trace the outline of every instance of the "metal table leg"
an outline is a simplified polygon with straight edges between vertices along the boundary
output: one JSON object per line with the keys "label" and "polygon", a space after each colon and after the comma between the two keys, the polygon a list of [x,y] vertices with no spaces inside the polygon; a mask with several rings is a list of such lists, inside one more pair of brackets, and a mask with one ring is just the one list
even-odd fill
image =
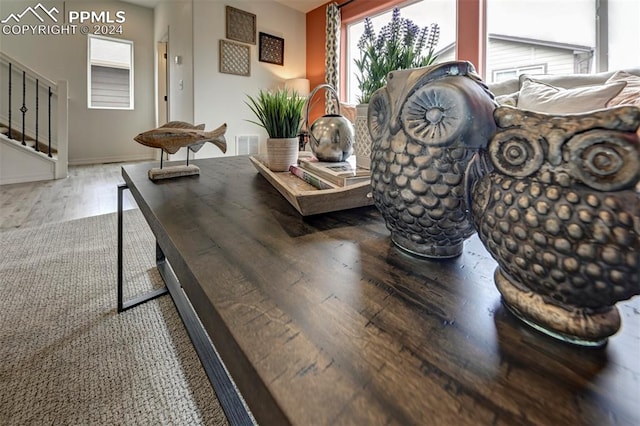
{"label": "metal table leg", "polygon": [[255,426],[257,423],[236,387],[217,351],[183,289],[177,277],[156,240],[156,266],[165,284],[164,288],[152,291],[127,301],[123,303],[123,191],[129,187],[125,184],[118,185],[118,312],[122,312],[140,304],[156,298],[169,292],[204,369],[230,425],[235,426]]}
{"label": "metal table leg", "polygon": [[[135,297],[127,301],[123,301],[123,194],[124,190],[129,188],[125,183],[118,186],[118,203],[117,210],[118,226],[117,233],[118,243],[117,276],[118,284],[117,293],[117,310],[119,313],[168,293],[168,289],[166,286],[143,294]],[[164,255],[156,243],[156,262],[164,259]]]}

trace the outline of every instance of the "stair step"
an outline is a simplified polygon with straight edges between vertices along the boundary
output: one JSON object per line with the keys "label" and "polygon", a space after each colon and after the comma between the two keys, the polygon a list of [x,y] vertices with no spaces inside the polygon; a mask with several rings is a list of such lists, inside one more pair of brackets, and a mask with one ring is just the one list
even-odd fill
{"label": "stair step", "polygon": [[[22,133],[14,129],[13,129],[11,133],[11,139],[20,143],[22,143]],[[34,149],[35,144],[35,140],[26,135],[25,140],[25,144],[30,148]],[[42,142],[38,142],[38,150],[47,154],[48,150],[48,145]],[[9,131],[8,127],[4,126],[5,125],[0,125],[0,133],[6,136],[8,135]],[[51,153],[54,157],[57,153],[57,150],[52,147]]]}
{"label": "stair step", "polygon": [[[42,152],[43,154],[47,154],[48,152],[48,145],[40,142],[38,144],[38,151]],[[25,142],[25,146],[35,151],[35,141],[34,141],[30,139],[26,139]],[[53,147],[51,151],[51,155],[53,158],[57,157],[57,150]],[[10,139],[20,144],[22,143],[22,141],[17,139]],[[1,131],[1,127],[0,129],[0,133],[4,133],[2,132]]]}

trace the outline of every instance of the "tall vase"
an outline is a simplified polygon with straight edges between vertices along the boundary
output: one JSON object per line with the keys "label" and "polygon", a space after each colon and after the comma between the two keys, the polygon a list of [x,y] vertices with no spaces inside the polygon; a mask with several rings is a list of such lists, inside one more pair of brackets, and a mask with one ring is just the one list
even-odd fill
{"label": "tall vase", "polygon": [[417,255],[435,258],[450,258],[461,254],[464,240],[475,232],[467,213],[467,203],[465,195],[465,171],[467,164],[478,149],[485,147],[495,128],[493,97],[482,82],[470,62],[449,62],[431,67],[391,72],[387,78],[388,84],[374,93],[369,104],[368,123],[372,141],[372,192],[375,204],[383,215],[392,240],[400,248]]}
{"label": "tall vase", "polygon": [[372,142],[368,126],[368,104],[360,104],[356,106],[355,131],[355,141],[354,148],[357,164],[362,167],[369,168],[371,163]]}
{"label": "tall vase", "polygon": [[640,179],[640,107],[623,107],[572,115],[542,114],[501,106],[495,113],[498,130],[488,146],[487,167],[494,169],[474,183],[472,192],[472,215],[481,240],[498,264],[493,278],[506,306],[524,322],[556,338],[585,346],[601,346],[620,328],[620,315],[614,303],[640,293],[640,197],[637,190]]}
{"label": "tall vase", "polygon": [[288,171],[290,166],[297,164],[298,156],[298,150],[299,146],[298,139],[294,137],[295,138],[269,138],[267,141],[267,156],[268,166],[271,171],[278,172]]}

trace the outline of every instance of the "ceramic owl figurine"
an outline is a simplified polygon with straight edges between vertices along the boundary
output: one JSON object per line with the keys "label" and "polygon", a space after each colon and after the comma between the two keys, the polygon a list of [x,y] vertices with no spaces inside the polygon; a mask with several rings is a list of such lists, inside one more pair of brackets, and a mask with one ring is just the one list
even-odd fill
{"label": "ceramic owl figurine", "polygon": [[491,94],[477,75],[470,62],[449,62],[429,67],[391,72],[387,78],[387,86],[376,91],[370,100],[368,112],[368,126],[372,141],[371,167],[372,177],[372,192],[375,204],[383,215],[392,240],[398,246],[417,255],[436,258],[454,257],[461,254],[464,240],[475,232],[467,213],[468,208],[465,193],[465,170],[469,161],[477,150],[486,146],[495,129],[493,114],[496,105]]}
{"label": "ceramic owl figurine", "polygon": [[640,196],[638,191],[640,178],[640,143],[637,131],[640,125],[640,107],[621,107],[578,115],[547,115],[501,106],[494,112],[498,128],[487,149],[489,167],[495,169],[474,183],[471,193],[473,218],[481,240],[498,263],[494,278],[506,306],[527,323],[554,336],[577,344],[599,346],[620,328],[620,317],[614,303],[640,293]]}

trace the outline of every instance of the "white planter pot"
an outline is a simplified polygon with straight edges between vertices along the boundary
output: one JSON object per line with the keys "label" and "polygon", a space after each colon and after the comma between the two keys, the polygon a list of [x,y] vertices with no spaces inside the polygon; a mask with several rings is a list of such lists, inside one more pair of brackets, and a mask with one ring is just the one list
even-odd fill
{"label": "white planter pot", "polygon": [[290,166],[297,164],[299,146],[297,138],[269,138],[267,141],[267,154],[268,166],[271,171],[278,172],[288,171]]}
{"label": "white planter pot", "polygon": [[356,161],[359,166],[370,168],[372,147],[371,138],[368,127],[368,104],[360,104],[356,106],[355,135],[355,140],[354,149],[356,157]]}

